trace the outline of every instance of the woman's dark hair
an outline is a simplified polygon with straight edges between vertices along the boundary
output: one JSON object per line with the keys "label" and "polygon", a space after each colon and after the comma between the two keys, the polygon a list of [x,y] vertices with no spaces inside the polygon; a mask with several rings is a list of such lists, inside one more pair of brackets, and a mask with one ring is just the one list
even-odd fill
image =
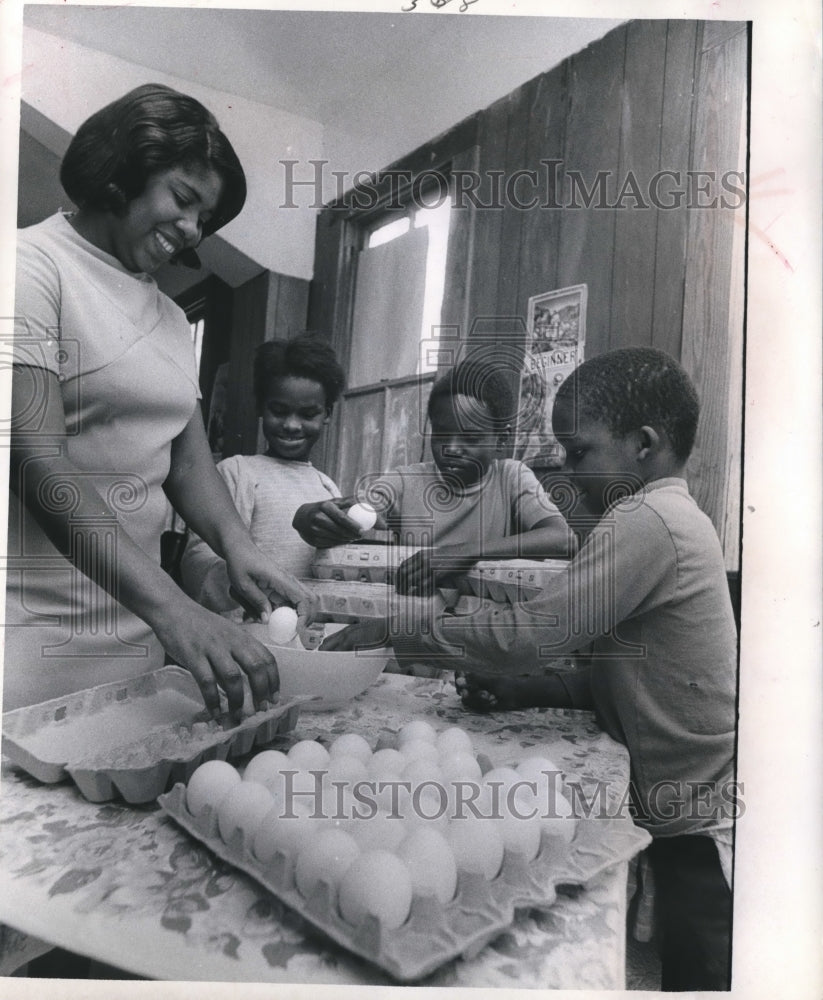
{"label": "woman's dark hair", "polygon": [[319,383],[324,391],[327,410],[331,410],[345,386],[345,375],[328,340],[319,334],[303,333],[288,341],[280,340],[267,341],[259,346],[255,354],[253,376],[254,393],[259,412],[263,410],[272,379],[287,376],[301,377]]}
{"label": "woman's dark hair", "polygon": [[65,191],[77,206],[122,214],[129,202],[142,194],[150,175],[179,166],[213,169],[223,181],[217,209],[203,226],[203,236],[210,235],[239,214],[246,198],[246,179],[237,155],[212,114],[195,99],[160,84],[146,84],[135,89],[96,112],[79,127],[62,161],[60,178]]}
{"label": "woman's dark hair", "polygon": [[[510,382],[505,369],[492,363],[487,357],[469,357],[439,376],[433,384],[427,405],[427,414],[430,418],[434,405],[441,399],[462,396],[480,403],[488,413],[484,413],[481,408],[472,408],[464,414],[473,428],[488,423],[488,430],[503,432],[510,425],[515,415],[514,399]],[[455,415],[460,420],[460,412]]]}
{"label": "woman's dark hair", "polygon": [[557,393],[554,406],[569,407],[573,412],[582,412],[607,426],[613,435],[622,437],[646,425],[665,432],[676,457],[683,462],[688,458],[694,444],[699,414],[699,402],[695,388],[682,366],[672,357],[658,349],[643,347],[631,347],[610,351],[585,361],[563,382]]}

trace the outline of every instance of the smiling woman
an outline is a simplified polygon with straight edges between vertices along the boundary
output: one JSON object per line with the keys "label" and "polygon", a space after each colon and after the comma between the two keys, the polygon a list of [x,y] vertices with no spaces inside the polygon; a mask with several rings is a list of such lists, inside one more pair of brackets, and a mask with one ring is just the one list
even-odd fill
{"label": "smiling woman", "polygon": [[192,672],[211,711],[218,711],[220,686],[233,710],[242,707],[244,674],[258,708],[275,696],[278,685],[276,662],[265,648],[237,626],[206,611],[187,598],[160,568],[160,537],[166,521],[167,501],[226,560],[231,585],[247,607],[265,618],[273,592],[308,617],[312,600],[303,586],[263,555],[252,541],[213,465],[197,401],[199,393],[189,326],[183,312],[159,290],[151,275],[165,262],[192,254],[199,241],[239,214],[247,194],[243,169],[213,115],[193,98],[152,83],[132,91],[87,119],[71,142],[61,167],[61,182],[79,210],[73,215],[58,214],[19,233],[16,289],[9,552],[14,558],[8,575],[4,707],[13,708],[160,667],[166,655]]}
{"label": "smiling woman", "polygon": [[194,249],[200,242],[204,227],[212,216],[219,202],[223,181],[214,169],[178,166],[150,176],[142,193],[129,203],[122,215],[108,212],[82,212],[70,220],[72,227],[89,241],[118,259],[130,271],[152,274],[162,265],[184,251]]}

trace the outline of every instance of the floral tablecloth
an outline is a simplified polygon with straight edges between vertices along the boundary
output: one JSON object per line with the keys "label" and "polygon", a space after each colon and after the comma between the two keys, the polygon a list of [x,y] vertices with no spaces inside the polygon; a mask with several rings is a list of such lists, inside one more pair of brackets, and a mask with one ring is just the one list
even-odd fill
{"label": "floral tablecloth", "polygon": [[[26,940],[20,932],[93,957],[136,974],[159,979],[344,984],[378,984],[390,981],[383,973],[327,941],[251,879],[226,864],[189,837],[155,806],[134,808],[118,803],[90,804],[69,784],[45,787],[6,766],[0,789],[0,920],[9,925],[0,936],[0,963],[26,953]],[[470,732],[477,749],[500,765],[539,751],[588,788],[602,787],[610,799],[619,800],[628,786],[627,752],[598,729],[589,713],[548,708],[483,716],[463,712],[451,680],[386,675],[344,711],[302,714],[290,739],[327,738],[349,731],[361,732],[372,744],[394,733],[411,717],[426,717],[439,726],[458,724]],[[625,986],[626,863],[619,863],[593,880],[585,890],[561,894],[551,909],[522,911],[511,927],[473,958],[451,961],[419,985],[615,989]]]}

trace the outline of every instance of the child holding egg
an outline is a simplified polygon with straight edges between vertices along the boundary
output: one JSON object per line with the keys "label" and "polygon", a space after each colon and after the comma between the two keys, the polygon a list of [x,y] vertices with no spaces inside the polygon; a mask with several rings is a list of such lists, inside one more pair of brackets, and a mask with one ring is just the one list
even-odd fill
{"label": "child holding egg", "polygon": [[[291,526],[295,510],[306,502],[327,500],[340,494],[335,483],[311,464],[310,453],[331,416],[331,412],[344,386],[344,373],[325,337],[304,333],[289,341],[267,341],[258,348],[254,362],[253,387],[267,449],[263,455],[232,455],[217,466],[242,519],[258,547],[298,578],[310,576],[314,550]],[[201,538],[192,534],[181,562],[181,579],[187,592],[210,610],[241,614],[230,593],[225,563]]]}
{"label": "child holding egg", "polygon": [[[361,480],[361,491],[400,542],[420,549],[399,566],[394,583],[398,592],[425,596],[445,577],[465,571],[482,559],[568,557],[576,550],[575,538],[561,513],[549,498],[529,468],[519,461],[501,457],[515,415],[512,397],[505,375],[484,360],[468,359],[441,375],[433,385],[427,407],[433,459]],[[336,545],[360,537],[361,528],[347,514],[360,521],[361,510],[345,511],[339,503],[318,503],[300,509],[294,523],[304,538],[319,546]]]}

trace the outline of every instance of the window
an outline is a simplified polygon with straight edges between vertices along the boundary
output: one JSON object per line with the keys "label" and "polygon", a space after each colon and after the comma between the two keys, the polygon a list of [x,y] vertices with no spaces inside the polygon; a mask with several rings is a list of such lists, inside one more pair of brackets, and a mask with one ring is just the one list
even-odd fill
{"label": "window", "polygon": [[[460,265],[467,253],[473,224],[473,210],[458,210],[454,172],[476,170],[478,125],[476,114],[367,180],[324,208],[318,219],[314,277],[309,298],[309,328],[328,333],[341,361],[346,365],[347,388],[335,412],[319,463],[336,481],[345,495],[354,488],[358,475],[417,462],[425,457],[425,405],[438,369],[448,365],[460,326],[466,290]],[[438,344],[448,336],[448,350]]]}
{"label": "window", "polygon": [[205,326],[205,318],[201,316],[195,320],[190,320],[190,326],[194,348],[195,356],[195,364],[196,370],[199,375],[202,354],[203,342],[203,337]]}
{"label": "window", "polygon": [[[437,370],[437,353],[432,342],[437,340],[444,290],[451,201],[449,197],[426,200],[419,196],[405,214],[397,219],[395,211],[364,230],[363,248],[358,252],[353,314],[349,384],[352,388]],[[375,344],[381,344],[381,350],[375,351]]]}

